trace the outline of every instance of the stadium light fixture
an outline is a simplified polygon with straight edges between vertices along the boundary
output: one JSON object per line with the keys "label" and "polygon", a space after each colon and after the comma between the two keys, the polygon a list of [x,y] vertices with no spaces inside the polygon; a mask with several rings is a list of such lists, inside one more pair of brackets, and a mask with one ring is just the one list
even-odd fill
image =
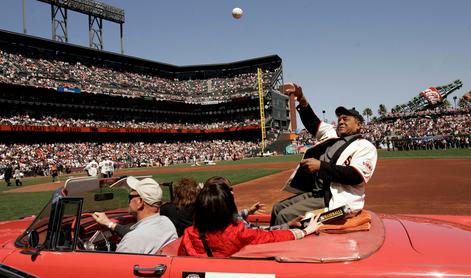
{"label": "stadium light fixture", "polygon": [[[92,0],[36,0],[51,5],[52,38],[54,40],[68,43],[67,18],[67,11],[70,10],[78,12],[83,14],[88,15],[89,29],[89,46],[103,51],[103,32],[102,28],[103,24],[103,20],[106,20],[120,24],[121,55],[124,53],[123,46],[123,26],[125,19],[124,10],[104,3]],[[62,35],[57,32],[62,30]]]}
{"label": "stadium light fixture", "polygon": [[44,3],[45,3],[72,10],[83,14],[90,15],[121,24],[125,22],[125,17],[124,10],[104,3],[92,0],[37,0]]}

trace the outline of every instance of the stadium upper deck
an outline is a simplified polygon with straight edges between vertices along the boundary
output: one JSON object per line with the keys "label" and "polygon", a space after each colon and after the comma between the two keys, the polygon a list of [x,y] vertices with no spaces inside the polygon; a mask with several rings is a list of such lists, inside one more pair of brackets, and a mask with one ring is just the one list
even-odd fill
{"label": "stadium upper deck", "polygon": [[[252,137],[257,135],[255,122],[259,121],[259,104],[257,88],[257,68],[263,69],[263,87],[266,100],[265,104],[268,126],[283,129],[288,128],[289,124],[287,99],[281,98],[274,88],[282,77],[281,60],[277,55],[230,63],[210,65],[176,66],[52,41],[4,31],[0,31],[0,105],[3,109],[2,118],[39,115],[43,118],[65,118],[78,123],[89,120],[92,124],[98,122],[102,125],[114,120],[143,122],[147,126],[158,126],[161,122],[168,126],[178,126],[170,133],[200,133],[206,127],[214,129],[218,123],[225,129],[230,122],[251,123],[245,128],[239,126],[236,131],[251,130]],[[228,129],[204,131],[226,133]],[[85,127],[90,127],[90,123],[85,123]],[[192,130],[195,126],[203,128]],[[150,132],[134,130],[132,132]],[[156,133],[167,133],[161,130]]]}
{"label": "stadium upper deck", "polygon": [[214,65],[176,66],[105,52],[50,41],[3,31],[0,35],[1,63],[2,82],[23,85],[29,85],[46,88],[63,89],[79,92],[108,94],[132,97],[145,97],[158,100],[168,100],[203,104],[227,102],[235,98],[257,97],[257,68],[264,69],[263,84],[266,92],[270,89],[275,77],[281,74],[281,59],[277,56],[270,56],[238,62]]}

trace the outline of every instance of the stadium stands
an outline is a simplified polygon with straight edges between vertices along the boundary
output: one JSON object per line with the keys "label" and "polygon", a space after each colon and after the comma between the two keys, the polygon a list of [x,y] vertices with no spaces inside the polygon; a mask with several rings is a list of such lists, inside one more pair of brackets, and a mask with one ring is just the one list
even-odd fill
{"label": "stadium stands", "polygon": [[377,121],[373,121],[366,125],[364,132],[364,136],[378,146],[382,145],[388,149],[401,150],[405,150],[459,148],[470,148],[471,124],[471,109],[436,108],[436,109],[417,112],[412,112],[390,115]]}
{"label": "stadium stands", "polygon": [[105,143],[79,142],[69,143],[56,143],[46,144],[42,143],[30,144],[0,144],[0,170],[5,168],[9,165],[20,168],[26,176],[41,175],[47,175],[51,166],[56,164],[61,172],[82,171],[91,158],[100,161],[109,157],[120,167],[135,167],[162,166],[186,163],[191,163],[195,160],[202,162],[206,160],[216,161],[225,160],[237,160],[256,155],[259,148],[258,142],[233,140],[213,140],[211,141],[200,141],[169,143],[121,142]]}
{"label": "stadium stands", "polygon": [[[230,101],[234,98],[257,97],[257,74],[253,72],[239,74],[233,77],[190,80],[167,79],[152,74],[151,70],[139,72],[114,68],[110,65],[96,65],[95,61],[79,60],[58,60],[54,57],[48,59],[45,54],[37,54],[36,57],[22,53],[0,50],[0,71],[4,74],[0,75],[0,82],[4,83],[30,86],[53,89],[61,88],[74,91],[88,93],[124,96],[129,97],[148,97],[158,100],[169,100],[190,103],[214,103]],[[277,69],[273,71],[264,70],[264,86],[269,86]]]}
{"label": "stadium stands", "polygon": [[[415,112],[395,113],[390,113],[379,119],[372,121],[365,125],[362,131],[362,136],[375,144],[378,148],[382,148],[390,150],[423,150],[457,148],[471,148],[471,108],[464,108],[460,109],[439,107],[438,108]],[[305,130],[301,130],[293,144],[288,147],[290,151],[294,152],[316,143],[315,139]]]}
{"label": "stadium stands", "polygon": [[257,69],[262,69],[263,94],[265,98],[266,122],[273,137],[289,127],[286,99],[277,96],[275,109],[271,95],[276,93],[274,87],[282,78],[281,60],[277,55],[224,64],[186,66],[180,67],[107,52],[100,51],[0,30],[0,153],[1,161],[0,170],[10,163],[28,174],[46,174],[51,164],[57,164],[62,171],[81,170],[90,158],[98,159],[111,156],[122,167],[128,167],[185,163],[195,160],[213,160],[238,159],[255,155],[259,152],[260,125]]}
{"label": "stadium stands", "polygon": [[97,128],[101,127],[114,128],[123,128],[140,129],[144,128],[163,129],[217,129],[234,127],[253,126],[259,126],[260,119],[240,119],[232,121],[215,122],[207,123],[172,123],[149,121],[118,121],[114,120],[108,121],[102,121],[91,119],[69,118],[63,118],[58,116],[40,115],[36,118],[27,114],[21,115],[0,115],[0,125],[25,126],[41,126],[48,127],[52,126],[61,127],[90,127]]}

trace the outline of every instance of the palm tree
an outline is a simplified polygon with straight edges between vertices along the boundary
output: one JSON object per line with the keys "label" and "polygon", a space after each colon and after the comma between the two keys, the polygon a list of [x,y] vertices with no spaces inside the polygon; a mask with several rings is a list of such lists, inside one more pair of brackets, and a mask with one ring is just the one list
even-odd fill
{"label": "palm tree", "polygon": [[471,101],[469,101],[463,97],[459,99],[458,103],[458,107],[462,108],[460,109],[464,109],[470,107],[471,107]]}
{"label": "palm tree", "polygon": [[444,107],[449,108],[451,107],[451,105],[449,101],[447,101],[449,100],[445,98],[443,101],[443,103]]}
{"label": "palm tree", "polygon": [[386,106],[384,104],[380,104],[379,106],[378,113],[381,117],[382,116],[386,115],[387,111]]}
{"label": "palm tree", "polygon": [[371,114],[373,114],[371,109],[369,108],[365,108],[363,111],[363,115],[367,117],[367,122],[369,122],[369,117],[373,115]]}

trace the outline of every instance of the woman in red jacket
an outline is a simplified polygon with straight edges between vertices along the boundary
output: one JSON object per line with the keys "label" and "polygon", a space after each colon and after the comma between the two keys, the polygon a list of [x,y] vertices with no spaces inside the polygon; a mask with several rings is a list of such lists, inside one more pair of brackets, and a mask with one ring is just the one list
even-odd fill
{"label": "woman in red jacket", "polygon": [[184,233],[179,249],[178,254],[182,256],[204,256],[227,257],[237,252],[246,245],[267,243],[274,242],[300,239],[307,235],[317,231],[320,225],[316,222],[318,217],[312,219],[309,225],[304,229],[277,230],[269,231],[258,229],[245,228],[245,224],[237,220],[237,210],[231,190],[230,183],[226,178],[220,177],[214,177],[207,180],[203,188],[197,198],[195,205],[194,225],[187,228]]}

